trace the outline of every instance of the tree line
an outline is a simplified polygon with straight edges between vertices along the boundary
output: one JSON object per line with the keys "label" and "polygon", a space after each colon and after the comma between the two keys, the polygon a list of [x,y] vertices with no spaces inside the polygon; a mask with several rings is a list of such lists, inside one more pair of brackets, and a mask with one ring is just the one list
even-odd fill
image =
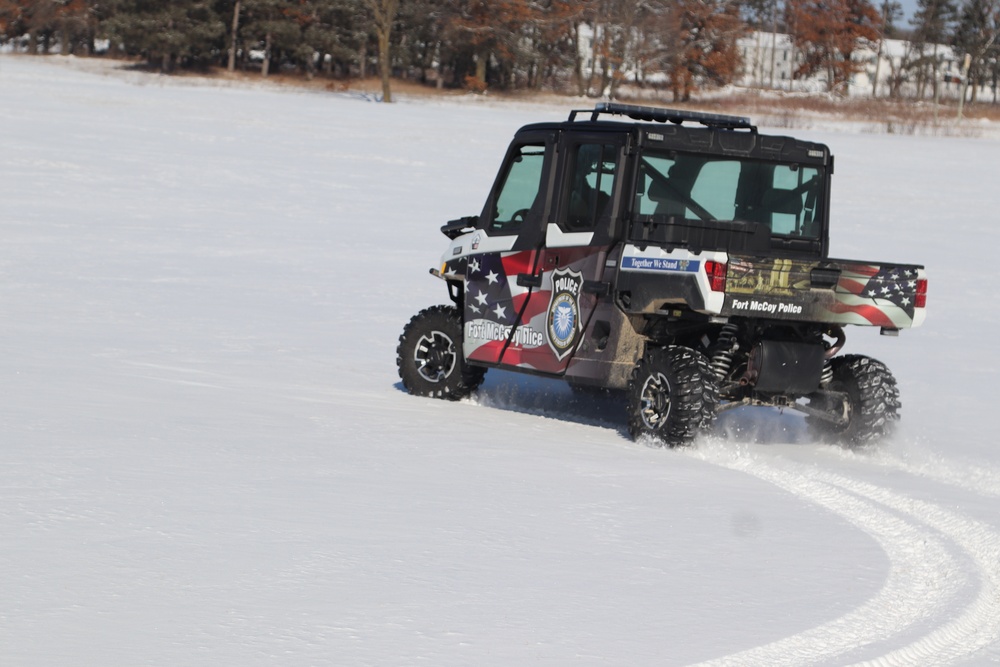
{"label": "tree line", "polygon": [[878,49],[886,37],[910,39],[906,57],[890,66],[890,94],[900,95],[907,81],[921,98],[937,88],[941,74],[939,44],[972,55],[968,74],[975,82],[997,81],[1000,0],[920,0],[914,17],[904,26],[899,3],[887,0],[876,6],[867,0],[174,0],[0,0],[0,38],[29,53],[95,53],[106,43],[111,54],[138,58],[165,72],[186,68],[220,67],[258,71],[265,77],[277,69],[336,79],[381,75],[385,100],[391,99],[391,77],[442,87],[503,90],[544,89],[582,95],[614,97],[623,84],[664,86],[678,99],[688,99],[697,88],[729,83],[739,74],[742,60],[736,40],[754,30],[790,34],[796,53],[795,77],[823,76],[832,91],[842,90],[863,65],[855,55],[862,48]]}

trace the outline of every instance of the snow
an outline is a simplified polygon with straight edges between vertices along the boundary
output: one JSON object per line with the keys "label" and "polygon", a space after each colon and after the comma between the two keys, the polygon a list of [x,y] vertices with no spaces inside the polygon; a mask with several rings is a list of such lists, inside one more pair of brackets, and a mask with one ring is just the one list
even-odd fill
{"label": "snow", "polygon": [[903,416],[899,435],[876,451],[852,452],[810,442],[798,416],[750,409],[724,416],[717,436],[686,450],[659,450],[627,439],[622,406],[612,399],[573,396],[561,383],[491,371],[480,394],[459,404],[416,398],[402,392],[395,370],[395,340],[412,313],[448,299],[441,283],[427,274],[446,245],[439,224],[478,211],[512,132],[527,122],[564,118],[569,105],[409,99],[383,106],[349,94],[299,93],[127,72],[92,73],[66,59],[0,57],[0,372],[5,388],[0,418],[0,665],[401,665],[536,664],[1000,665],[1000,466],[994,447],[998,325],[992,283],[1000,193],[995,184],[994,139],[860,134],[831,126],[794,132],[830,144],[836,157],[833,255],[927,264],[930,278],[928,324],[890,339],[861,327],[848,330],[848,349],[887,361],[901,383]]}

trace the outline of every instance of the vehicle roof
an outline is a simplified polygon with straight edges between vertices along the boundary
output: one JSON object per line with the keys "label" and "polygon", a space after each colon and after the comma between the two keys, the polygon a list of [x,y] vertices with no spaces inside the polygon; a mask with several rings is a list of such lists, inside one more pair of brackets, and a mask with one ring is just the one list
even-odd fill
{"label": "vehicle roof", "polygon": [[[518,131],[518,135],[540,132],[556,132],[576,134],[612,133],[633,135],[640,146],[718,155],[744,155],[767,159],[832,167],[832,157],[827,145],[786,136],[760,134],[747,117],[600,102],[593,111],[573,110],[566,121],[536,123],[523,126]],[[578,114],[590,114],[589,118],[577,120]],[[600,118],[611,115],[614,120]],[[629,120],[621,120],[616,117],[623,117]]]}

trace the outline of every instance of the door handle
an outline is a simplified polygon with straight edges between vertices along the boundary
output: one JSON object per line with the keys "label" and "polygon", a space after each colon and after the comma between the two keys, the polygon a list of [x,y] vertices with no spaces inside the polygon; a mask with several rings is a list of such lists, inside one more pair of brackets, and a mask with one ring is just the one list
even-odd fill
{"label": "door handle", "polygon": [[838,283],[841,276],[841,269],[837,268],[828,268],[816,267],[811,270],[810,275],[810,286],[814,288],[831,289],[835,288]]}
{"label": "door handle", "polygon": [[582,292],[593,294],[599,296],[608,296],[611,292],[611,284],[608,282],[589,280],[584,280],[582,287]]}
{"label": "door handle", "polygon": [[541,274],[537,275],[529,274],[517,274],[516,281],[517,285],[522,287],[533,288],[540,287],[542,282],[542,278]]}

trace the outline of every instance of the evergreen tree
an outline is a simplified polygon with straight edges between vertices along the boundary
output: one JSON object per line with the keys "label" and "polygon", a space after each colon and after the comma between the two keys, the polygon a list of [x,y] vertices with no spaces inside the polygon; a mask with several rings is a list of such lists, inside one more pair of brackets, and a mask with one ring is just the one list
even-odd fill
{"label": "evergreen tree", "polygon": [[400,65],[408,71],[421,83],[427,83],[429,79],[428,75],[436,68],[433,77],[439,88],[444,82],[444,70],[449,58],[449,49],[444,39],[442,27],[443,23],[440,10],[441,3],[436,0],[406,0],[400,4],[398,15],[396,58]]}
{"label": "evergreen tree", "polygon": [[307,3],[312,7],[314,19],[305,26],[302,36],[303,40],[317,55],[322,68],[330,74],[336,69],[341,76],[350,76],[354,65],[359,64],[363,57],[361,53],[367,45],[369,29],[369,20],[364,8],[359,0],[311,0]]}
{"label": "evergreen tree", "polygon": [[[509,79],[499,72],[510,72],[512,63],[516,62],[524,47],[523,30],[527,23],[536,18],[535,7],[526,0],[442,0],[440,14],[444,37],[450,44],[454,63],[455,77],[474,89],[484,90],[488,84],[494,83],[502,87],[509,85]],[[498,75],[490,76],[490,65],[496,62]]]}
{"label": "evergreen tree", "polygon": [[204,0],[178,0],[168,3],[151,0],[123,0],[117,5],[115,15],[104,23],[104,27],[111,37],[121,43],[127,53],[141,55],[150,63],[158,63],[163,72],[171,71],[176,64],[191,65],[205,64],[212,60],[218,60],[225,49],[224,39],[225,25],[210,3]]}
{"label": "evergreen tree", "polygon": [[910,39],[914,53],[912,67],[916,75],[917,91],[918,98],[923,98],[926,94],[927,82],[931,83],[933,96],[937,98],[940,79],[940,67],[939,46],[948,43],[957,14],[954,0],[918,0],[916,12],[910,22],[913,27]]}
{"label": "evergreen tree", "polygon": [[988,80],[991,68],[990,57],[996,58],[998,33],[1000,29],[1000,7],[997,0],[967,0],[961,9],[953,40],[957,57],[967,54],[971,56],[969,69],[967,73],[967,80],[972,89],[971,101],[976,102],[978,86]]}
{"label": "evergreen tree", "polygon": [[0,32],[5,40],[17,38],[29,32],[28,25],[31,19],[31,10],[33,3],[29,0],[0,0]]}
{"label": "evergreen tree", "polygon": [[0,0],[0,35],[11,38],[28,35],[28,53],[36,53],[40,43],[43,53],[48,53],[54,44],[58,43],[60,52],[66,54],[74,53],[78,46],[89,47],[96,24],[93,2],[89,0]]}
{"label": "evergreen tree", "polygon": [[265,77],[269,75],[274,60],[295,60],[297,49],[302,42],[302,30],[293,13],[299,8],[294,0],[242,0],[243,14],[240,36],[248,54],[253,53],[261,55],[261,74]]}

